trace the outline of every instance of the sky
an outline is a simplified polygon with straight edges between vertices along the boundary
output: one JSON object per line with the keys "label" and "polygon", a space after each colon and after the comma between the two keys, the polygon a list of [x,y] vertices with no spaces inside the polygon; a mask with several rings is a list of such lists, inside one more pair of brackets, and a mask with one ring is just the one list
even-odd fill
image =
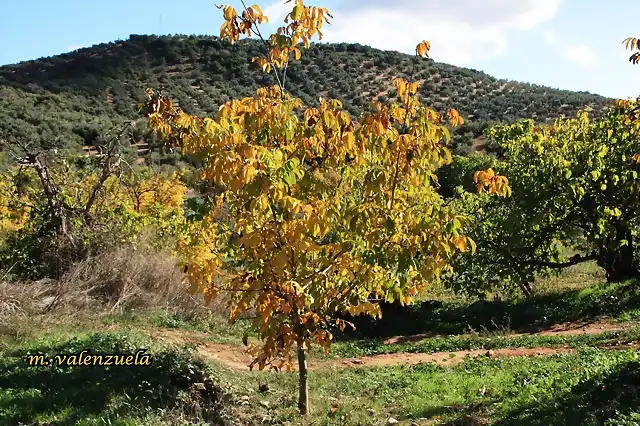
{"label": "sky", "polygon": [[[636,0],[435,0],[306,0],[307,5],[327,7],[334,17],[332,24],[323,28],[323,42],[355,42],[382,49],[413,53],[417,43],[427,39],[432,45],[430,56],[436,61],[481,70],[495,77],[578,91],[586,91],[616,98],[636,98],[640,93],[640,64],[635,66],[628,62],[629,53],[621,43],[628,36],[640,36],[640,1]],[[130,34],[218,34],[222,19],[221,12],[208,0],[112,0],[105,2],[79,0],[0,0],[0,65],[54,55],[105,42],[127,39]],[[264,25],[263,32],[274,30],[294,3],[284,4],[284,0],[249,0],[248,5],[257,2],[270,19],[270,25]],[[229,4],[240,9],[240,0],[225,0]]]}

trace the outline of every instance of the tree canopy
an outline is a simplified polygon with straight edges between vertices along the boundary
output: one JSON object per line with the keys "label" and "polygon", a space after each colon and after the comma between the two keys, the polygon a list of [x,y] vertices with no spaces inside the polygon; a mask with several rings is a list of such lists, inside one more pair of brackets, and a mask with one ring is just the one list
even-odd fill
{"label": "tree canopy", "polygon": [[[509,179],[513,194],[509,199],[498,199],[466,193],[455,202],[473,221],[469,234],[478,244],[478,253],[472,257],[462,255],[457,261],[457,277],[451,282],[454,287],[477,293],[500,286],[523,289],[527,293],[536,275],[582,262],[593,260],[606,271],[608,279],[616,281],[638,275],[639,260],[637,245],[640,210],[638,195],[640,188],[638,154],[640,127],[640,109],[637,101],[619,101],[604,118],[592,120],[586,111],[571,119],[558,119],[553,126],[538,127],[530,120],[511,125],[494,127],[488,134],[503,150],[505,160],[495,167]],[[564,250],[572,247],[577,254],[569,259],[563,258]]]}
{"label": "tree canopy", "polygon": [[[197,157],[202,166],[200,177],[217,187],[213,204],[195,228],[192,241],[183,245],[189,279],[195,289],[202,291],[207,302],[222,293],[230,295],[231,319],[253,310],[263,343],[255,349],[255,364],[261,369],[271,364],[278,368],[291,367],[291,348],[296,347],[301,380],[299,406],[302,414],[307,412],[305,351],[315,342],[328,351],[334,329],[342,330],[349,324],[339,317],[343,314],[379,316],[379,301],[397,301],[408,304],[447,269],[455,251],[474,251],[475,243],[462,232],[465,220],[446,205],[434,186],[436,169],[451,161],[449,127],[457,127],[464,121],[455,109],[443,115],[419,103],[418,84],[399,77],[392,82],[400,102],[383,103],[375,100],[358,119],[353,119],[339,100],[320,99],[319,107],[308,107],[288,92],[284,84],[290,56],[300,57],[299,44],[306,47],[330,16],[326,9],[306,6],[297,0],[283,27],[267,39],[261,35],[256,24],[265,20],[259,6],[246,7],[241,14],[225,5],[221,36],[235,42],[243,35],[257,35],[265,45],[266,55],[255,59],[267,73],[273,71],[279,84],[259,89],[255,96],[225,102],[216,118],[203,118],[181,111],[163,94],[149,89],[146,109],[150,126],[171,146],[179,148],[183,154]],[[489,173],[480,176],[480,184],[501,195],[507,195],[506,178]],[[415,54],[426,58],[429,48],[428,41],[419,43]]]}

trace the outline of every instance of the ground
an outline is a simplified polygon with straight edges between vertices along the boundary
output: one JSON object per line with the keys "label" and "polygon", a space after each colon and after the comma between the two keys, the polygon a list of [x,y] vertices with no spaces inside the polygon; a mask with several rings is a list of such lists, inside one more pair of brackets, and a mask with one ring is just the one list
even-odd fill
{"label": "ground", "polygon": [[[310,354],[310,387],[312,414],[305,420],[296,415],[296,372],[250,371],[241,336],[248,330],[242,321],[230,327],[217,316],[190,318],[162,311],[92,312],[45,312],[27,316],[14,309],[0,317],[0,425],[173,425],[196,424],[240,425],[382,425],[390,424],[413,425],[637,425],[640,400],[640,326],[640,296],[635,282],[605,284],[599,277],[580,275],[584,270],[573,271],[557,282],[544,282],[534,299],[478,303],[435,292],[426,296],[422,305],[386,322],[362,323],[362,332],[338,339],[327,357],[316,348]],[[143,347],[153,358],[152,366],[109,367],[64,366],[26,367],[26,354],[74,354],[86,349],[93,353],[133,353]],[[252,333],[249,342],[258,343]]]}
{"label": "ground", "polygon": [[[421,363],[433,363],[437,365],[453,365],[464,361],[467,356],[474,358],[479,356],[506,357],[545,355],[575,353],[575,348],[538,346],[534,347],[503,348],[489,351],[482,349],[424,353],[398,352],[348,358],[322,359],[309,361],[309,370],[332,368],[371,367],[420,364]],[[240,348],[232,345],[210,342],[207,334],[180,330],[158,328],[147,330],[150,336],[156,341],[167,344],[178,345],[193,344],[196,349],[196,353],[204,359],[220,363],[230,368],[240,370],[246,370],[252,359],[247,353]],[[615,332],[624,330],[624,326],[620,324],[613,324],[607,321],[600,321],[593,323],[567,323],[554,326],[547,330],[526,334],[518,333],[508,334],[509,339],[524,336],[561,336],[604,335],[608,332]],[[385,340],[384,345],[396,345],[403,342],[419,342],[428,339],[423,335],[415,336],[399,336]],[[635,348],[635,343],[628,343],[623,348]],[[616,345],[615,349],[620,349],[621,345]],[[604,349],[611,346],[602,345]]]}

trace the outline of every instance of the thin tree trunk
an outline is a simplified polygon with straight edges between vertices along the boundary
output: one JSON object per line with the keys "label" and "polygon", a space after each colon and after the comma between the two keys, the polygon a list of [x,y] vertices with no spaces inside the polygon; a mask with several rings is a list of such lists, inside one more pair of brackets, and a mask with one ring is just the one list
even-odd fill
{"label": "thin tree trunk", "polygon": [[300,415],[305,416],[309,413],[308,382],[308,374],[306,358],[306,350],[303,342],[301,345],[299,342],[297,352],[298,363],[299,379],[299,397],[298,406]]}
{"label": "thin tree trunk", "polygon": [[533,296],[533,290],[532,286],[530,282],[524,281],[519,284],[521,290],[523,294],[526,298],[529,298]]}

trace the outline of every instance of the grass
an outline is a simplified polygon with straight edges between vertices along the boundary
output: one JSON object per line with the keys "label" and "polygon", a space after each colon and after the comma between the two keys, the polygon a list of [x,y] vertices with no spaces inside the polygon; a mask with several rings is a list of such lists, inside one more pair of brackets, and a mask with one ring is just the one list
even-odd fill
{"label": "grass", "polygon": [[[408,424],[490,424],[513,425],[529,424],[538,425],[600,425],[605,420],[632,414],[640,402],[640,394],[635,386],[640,384],[639,354],[634,351],[611,352],[595,349],[585,349],[575,355],[538,358],[469,359],[456,367],[437,367],[429,364],[379,368],[315,371],[310,376],[313,416],[306,424],[323,425],[383,425],[391,416]],[[260,380],[269,384],[271,391],[267,394],[262,394],[249,388],[237,389],[252,395],[251,400],[267,402],[274,409],[272,415],[282,422],[295,420],[295,397],[289,389],[295,389],[296,376],[263,372]]]}
{"label": "grass", "polygon": [[529,348],[544,347],[553,348],[568,347],[573,348],[632,344],[640,342],[640,327],[634,327],[618,331],[610,331],[597,334],[553,335],[524,335],[518,336],[502,335],[484,336],[477,334],[427,338],[416,342],[405,342],[386,345],[382,339],[372,339],[357,341],[336,342],[331,348],[330,356],[336,358],[353,357],[404,352],[415,353],[450,352],[456,351],[486,349],[486,350],[506,348]]}
{"label": "grass", "polygon": [[[224,414],[221,409],[223,389],[204,380],[212,374],[209,368],[195,359],[185,350],[163,349],[141,335],[126,333],[94,333],[79,335],[70,339],[53,336],[5,348],[0,356],[0,424],[15,425],[23,423],[49,425],[160,424],[189,424],[200,421],[221,422]],[[49,355],[78,353],[85,349],[90,349],[92,353],[134,353],[140,348],[146,348],[152,356],[151,366],[89,367],[68,367],[64,366],[26,367],[25,356],[29,353],[43,353]],[[195,392],[191,384],[201,382],[208,384],[203,391]],[[180,417],[188,423],[175,423]]]}
{"label": "grass", "polygon": [[406,307],[391,305],[383,305],[383,317],[377,320],[364,317],[350,318],[356,325],[356,331],[345,336],[349,339],[378,338],[425,333],[436,335],[457,335],[475,331],[501,331],[536,332],[560,323],[579,321],[590,321],[606,318],[622,322],[635,321],[640,319],[640,292],[637,291],[638,283],[629,281],[621,283],[605,283],[583,288],[540,294],[527,299],[520,299],[501,301],[481,301],[470,304],[460,300],[444,301],[432,300]]}
{"label": "grass", "polygon": [[[439,367],[429,364],[376,368],[311,371],[310,376],[312,415],[303,423],[296,414],[296,374],[268,372],[234,372],[198,361],[188,350],[165,349],[134,333],[102,333],[80,334],[71,340],[55,336],[10,346],[0,353],[0,424],[16,425],[20,422],[35,425],[170,425],[201,424],[288,425],[301,424],[357,426],[385,424],[391,416],[408,425],[412,422],[420,424],[572,425],[602,425],[607,420],[630,425],[640,403],[640,354],[636,351],[610,351],[585,347],[574,355],[526,358],[473,358],[455,366]],[[102,367],[25,367],[25,353],[74,353],[88,347],[95,352],[133,352],[141,347],[148,348],[154,359],[151,367],[124,367],[109,369]],[[194,391],[193,383],[208,383],[206,392]]]}
{"label": "grass", "polygon": [[237,345],[241,344],[241,338],[246,333],[255,335],[250,323],[243,321],[239,321],[231,325],[227,318],[217,313],[210,312],[208,316],[200,316],[192,318],[186,318],[178,314],[168,312],[157,311],[151,312],[130,313],[132,312],[110,314],[102,319],[102,323],[134,330],[143,327],[153,327],[173,329],[179,329],[207,334],[207,341],[232,345]]}
{"label": "grass", "polygon": [[[147,332],[158,327],[205,333],[204,340],[240,345],[242,335],[251,330],[246,322],[229,325],[220,312],[189,309],[167,309],[170,300],[182,300],[180,295],[172,296],[157,309],[61,311],[41,315],[25,309],[0,318],[0,425],[8,425],[205,425],[308,425],[375,426],[387,424],[390,416],[400,420],[402,425],[587,425],[622,426],[640,423],[640,355],[634,350],[606,350],[597,347],[640,342],[640,328],[633,323],[640,318],[640,299],[636,283],[602,284],[595,270],[582,269],[540,282],[538,295],[529,299],[474,302],[435,289],[423,303],[401,311],[387,305],[382,321],[357,320],[358,332],[344,337],[333,345],[330,357],[350,357],[399,352],[450,352],[462,350],[526,347],[575,347],[577,354],[529,358],[471,357],[452,367],[429,364],[337,370],[329,368],[310,371],[312,415],[303,422],[297,415],[297,375],[271,372],[237,372],[197,359],[193,347],[167,348],[147,338]],[[145,347],[153,357],[152,367],[26,367],[24,358],[27,353],[77,353],[84,349],[110,353],[134,352]],[[629,325],[621,331],[579,335],[510,335],[513,331],[530,332],[567,322],[605,319]],[[385,345],[383,337],[428,333],[424,340]]]}
{"label": "grass", "polygon": [[[331,357],[349,357],[398,352],[429,352],[545,346],[552,347],[568,346],[573,347],[631,343],[640,340],[640,330],[633,324],[623,331],[609,332],[598,335],[556,336],[508,336],[513,332],[530,333],[546,329],[556,324],[568,322],[608,319],[621,324],[632,323],[640,318],[640,295],[635,282],[615,283],[603,283],[581,288],[576,285],[577,277],[590,275],[574,271],[557,279],[556,287],[546,287],[547,291],[528,299],[519,299],[503,301],[489,301],[470,303],[464,299],[429,300],[407,308],[400,309],[388,305],[381,320],[360,317],[353,319],[357,326],[356,333],[336,334],[338,341],[332,346]],[[157,311],[153,312],[133,312],[109,314],[101,319],[101,323],[135,330],[145,326],[172,328],[205,333],[208,341],[239,346],[245,333],[256,337],[249,323],[240,321],[231,326],[222,315],[212,313],[204,318],[200,316],[189,318],[170,312]],[[383,341],[386,337],[426,333],[431,336],[420,341],[386,345]],[[315,356],[321,357],[320,352],[313,352]]]}

